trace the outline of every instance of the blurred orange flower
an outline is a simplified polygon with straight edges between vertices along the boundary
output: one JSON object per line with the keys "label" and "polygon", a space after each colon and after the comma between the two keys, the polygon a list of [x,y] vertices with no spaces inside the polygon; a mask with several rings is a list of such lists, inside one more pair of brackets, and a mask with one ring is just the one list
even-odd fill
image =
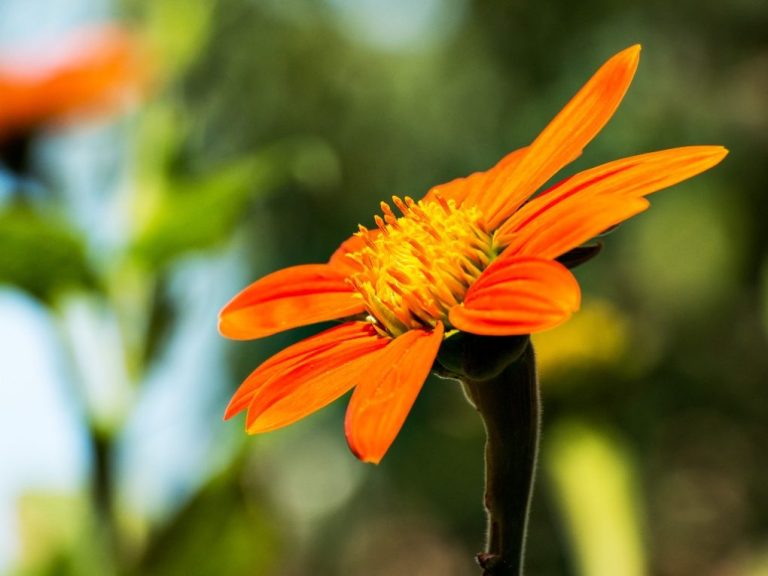
{"label": "blurred orange flower", "polygon": [[511,153],[491,169],[432,188],[421,201],[392,197],[399,217],[387,203],[381,203],[382,216],[375,216],[376,229],[363,228],[342,244],[327,263],[295,266],[269,274],[241,291],[220,311],[219,332],[235,340],[259,338],[299,326],[336,319],[347,321],[285,349],[262,364],[242,383],[226,410],[225,419],[247,408],[246,428],[249,433],[266,432],[289,424],[323,407],[354,387],[346,418],[346,436],[351,450],[361,460],[378,463],[397,435],[432,366],[442,341],[458,331],[481,335],[522,335],[545,330],[563,322],[580,306],[579,283],[557,258],[606,230],[649,207],[644,196],[691,177],[719,163],[728,152],[720,146],[695,146],[671,149],[618,160],[578,173],[531,198],[532,194],[562,168],[576,158],[613,115],[634,76],[641,47],[632,46],[608,60],[529,146]]}
{"label": "blurred orange flower", "polygon": [[138,40],[131,34],[117,26],[106,26],[77,30],[69,36],[42,46],[0,55],[0,139],[55,121],[59,121],[76,114],[98,115],[111,112],[144,89],[148,77]]}

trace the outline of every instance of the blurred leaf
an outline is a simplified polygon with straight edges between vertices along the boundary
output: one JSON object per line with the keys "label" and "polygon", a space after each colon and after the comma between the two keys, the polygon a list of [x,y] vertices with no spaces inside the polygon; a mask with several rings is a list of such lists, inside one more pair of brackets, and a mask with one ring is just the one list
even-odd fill
{"label": "blurred leaf", "polygon": [[13,285],[49,303],[59,291],[68,288],[94,288],[97,284],[95,276],[87,261],[84,242],[77,232],[61,220],[43,216],[22,208],[12,208],[0,212],[0,282]]}
{"label": "blurred leaf", "polygon": [[199,492],[189,504],[167,525],[152,538],[151,545],[137,567],[136,573],[143,575],[180,575],[193,574],[197,576],[219,575],[238,576],[264,575],[271,573],[280,553],[275,519],[270,517],[260,504],[249,499],[235,476],[230,472],[219,477]]}
{"label": "blurred leaf", "polygon": [[167,73],[176,74],[185,70],[194,60],[205,46],[210,26],[213,2],[189,2],[185,0],[154,0],[150,2],[134,2],[135,8],[140,11],[147,35],[153,47],[159,55]]}
{"label": "blurred leaf", "polygon": [[[569,388],[575,388],[575,394],[584,394],[583,385],[595,386],[601,383],[593,377],[595,372],[619,368],[626,370],[628,361],[627,356],[631,343],[632,327],[621,311],[607,301],[591,298],[572,319],[557,328],[533,335],[532,339],[536,347],[539,371],[547,389],[560,386],[565,391]],[[578,378],[582,373],[586,373],[586,378]]]}
{"label": "blurred leaf", "polygon": [[623,231],[624,249],[621,262],[626,268],[627,282],[642,294],[652,308],[664,311],[663,320],[665,324],[676,318],[687,325],[696,317],[711,314],[711,309],[719,307],[737,292],[736,284],[744,264],[745,227],[741,223],[741,207],[730,195],[730,190],[721,191],[713,175],[680,185],[678,193],[665,194],[654,200],[655,207]]}
{"label": "blurred leaf", "polygon": [[231,234],[244,212],[247,203],[270,186],[273,175],[272,165],[261,156],[235,162],[198,182],[172,183],[172,190],[163,200],[154,217],[138,240],[134,248],[138,257],[156,267],[164,266],[177,257],[189,251],[208,249],[226,240]]}
{"label": "blurred leaf", "polygon": [[102,535],[97,532],[88,502],[82,494],[75,494],[30,490],[21,495],[17,503],[19,528],[18,534],[21,545],[21,552],[18,570],[11,573],[26,576],[98,576],[108,571],[108,560],[97,543]]}
{"label": "blurred leaf", "polygon": [[549,474],[572,550],[577,568],[575,573],[584,576],[643,576],[648,573],[641,534],[642,528],[638,502],[640,496],[634,483],[636,475],[630,455],[622,443],[601,429],[585,421],[565,420],[551,429],[543,451],[544,466]]}

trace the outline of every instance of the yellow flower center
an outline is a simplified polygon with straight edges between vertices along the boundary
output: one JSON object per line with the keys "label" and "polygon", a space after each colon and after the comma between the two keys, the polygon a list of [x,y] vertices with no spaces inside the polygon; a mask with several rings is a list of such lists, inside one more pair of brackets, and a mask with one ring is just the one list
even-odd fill
{"label": "yellow flower center", "polygon": [[361,271],[352,275],[349,280],[363,300],[373,325],[383,333],[396,336],[415,328],[434,327],[439,320],[446,323],[449,309],[462,301],[466,291],[495,256],[492,238],[483,228],[481,211],[474,207],[467,209],[457,208],[455,202],[436,195],[435,201],[415,201],[408,197],[403,200],[395,196],[392,200],[403,216],[397,217],[387,203],[381,202],[382,216],[374,216],[378,229],[369,230],[360,225],[358,234],[366,243],[366,247],[348,256],[360,265]]}

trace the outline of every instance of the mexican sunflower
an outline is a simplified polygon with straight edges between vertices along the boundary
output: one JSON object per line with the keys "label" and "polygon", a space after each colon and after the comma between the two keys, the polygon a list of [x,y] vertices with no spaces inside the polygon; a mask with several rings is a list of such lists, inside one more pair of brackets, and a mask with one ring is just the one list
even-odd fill
{"label": "mexican sunflower", "polygon": [[480,335],[523,335],[545,330],[560,324],[580,307],[580,287],[568,268],[556,260],[590,239],[649,207],[646,195],[685,180],[717,164],[728,152],[720,146],[682,147],[628,157],[577,173],[534,195],[537,190],[576,157],[612,116],[631,82],[639,60],[640,46],[632,46],[609,59],[529,145],[507,155],[491,169],[433,187],[420,201],[393,196],[391,205],[384,202],[370,229],[362,226],[336,250],[327,263],[299,265],[273,272],[240,291],[219,313],[220,334],[235,339],[255,339],[303,325],[338,319],[342,323],[287,348],[261,364],[238,388],[225,413],[227,419],[247,408],[246,428],[249,433],[269,432],[309,415],[354,388],[346,413],[345,433],[352,452],[363,461],[379,463],[398,433],[432,367],[442,342],[459,331]]}
{"label": "mexican sunflower", "polygon": [[0,139],[76,114],[96,114],[110,112],[128,97],[143,89],[148,79],[138,42],[130,33],[117,27],[105,25],[76,31],[69,36],[44,45],[17,50],[11,53],[0,53]]}

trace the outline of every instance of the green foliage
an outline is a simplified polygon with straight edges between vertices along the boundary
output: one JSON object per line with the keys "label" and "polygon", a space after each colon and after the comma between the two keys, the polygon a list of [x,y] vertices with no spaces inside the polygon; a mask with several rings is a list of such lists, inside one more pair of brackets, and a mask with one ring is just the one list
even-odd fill
{"label": "green foliage", "polygon": [[269,162],[259,157],[237,161],[200,180],[174,183],[172,189],[161,202],[161,206],[136,243],[135,252],[138,257],[155,267],[162,267],[181,255],[190,251],[208,249],[224,242],[230,237],[238,222],[247,211],[247,206],[271,183],[273,171]]}
{"label": "green foliage", "polygon": [[58,293],[66,289],[93,289],[97,287],[97,282],[87,257],[84,240],[75,230],[64,221],[55,217],[42,215],[29,209],[11,207],[0,212],[0,282],[12,285],[46,302],[52,302]]}
{"label": "green foliage", "polygon": [[154,535],[151,545],[135,571],[136,575],[147,576],[157,575],[168,576],[181,575],[210,576],[248,576],[275,573],[271,569],[277,564],[279,551],[276,524],[261,504],[250,499],[239,485],[236,476],[226,475],[212,481],[192,499],[171,523]]}
{"label": "green foliage", "polygon": [[207,1],[189,2],[185,0],[154,0],[150,2],[135,3],[145,25],[146,33],[150,39],[155,50],[163,56],[164,64],[173,74],[182,71],[194,60],[205,45],[210,22],[213,2]]}

